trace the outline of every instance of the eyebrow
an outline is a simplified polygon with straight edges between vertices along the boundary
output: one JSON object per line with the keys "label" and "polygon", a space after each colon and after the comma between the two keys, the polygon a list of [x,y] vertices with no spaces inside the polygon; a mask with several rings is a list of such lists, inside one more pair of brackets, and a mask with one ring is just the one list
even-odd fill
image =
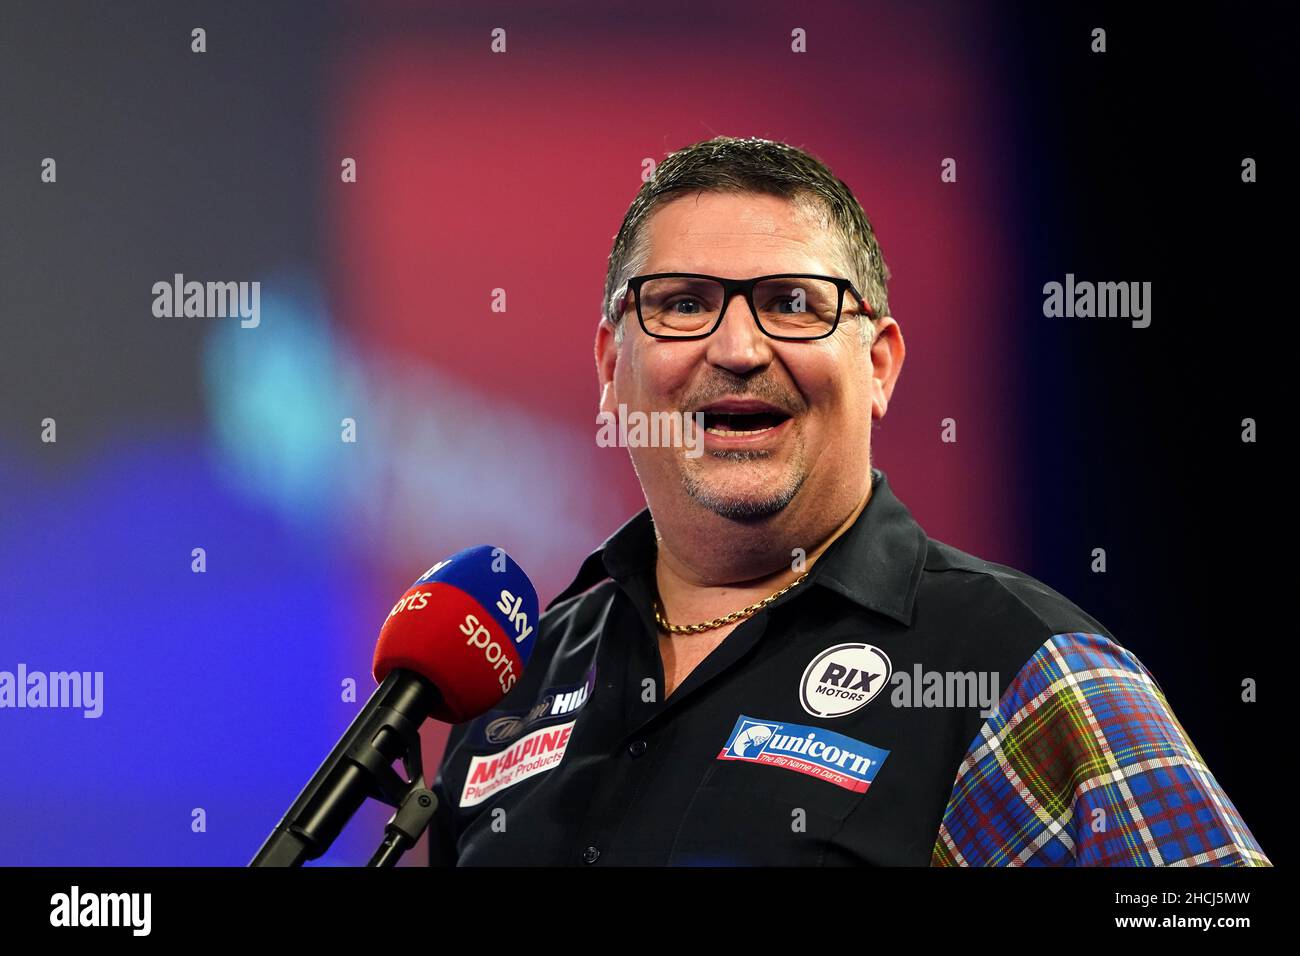
{"label": "eyebrow", "polygon": [[720,273],[702,269],[676,268],[647,268],[638,274],[675,273],[690,273],[731,278],[749,278],[762,275],[803,274],[819,275],[833,277],[844,276],[848,278],[848,274],[835,271],[820,270],[816,268],[788,268],[772,270],[756,271],[743,276],[726,276]]}

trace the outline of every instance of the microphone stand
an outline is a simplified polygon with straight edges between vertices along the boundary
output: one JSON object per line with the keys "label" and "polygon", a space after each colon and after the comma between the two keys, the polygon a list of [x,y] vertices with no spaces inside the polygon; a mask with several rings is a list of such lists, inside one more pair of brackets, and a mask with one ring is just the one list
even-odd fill
{"label": "microphone stand", "polygon": [[425,787],[421,774],[414,779],[395,813],[387,822],[385,838],[368,863],[368,867],[392,867],[408,849],[416,843],[433,818],[437,805],[436,796]]}
{"label": "microphone stand", "polygon": [[[436,688],[424,678],[413,679],[394,670],[383,683],[254,858],[250,867],[299,866],[322,855],[368,797],[398,809],[387,825],[384,841],[370,862],[370,866],[392,866],[421,835],[437,809],[436,797],[424,785],[419,728],[439,698]],[[400,757],[409,779],[403,780],[391,764]]]}

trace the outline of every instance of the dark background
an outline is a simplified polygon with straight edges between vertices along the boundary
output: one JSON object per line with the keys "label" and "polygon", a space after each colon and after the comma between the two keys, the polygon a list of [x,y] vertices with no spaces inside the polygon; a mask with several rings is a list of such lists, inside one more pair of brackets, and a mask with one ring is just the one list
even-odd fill
{"label": "dark background", "polygon": [[[1096,616],[1151,669],[1192,739],[1275,864],[1285,861],[1291,845],[1280,794],[1292,645],[1283,602],[1291,595],[1283,521],[1290,509],[1278,446],[1287,424],[1276,416],[1291,361],[1287,295],[1294,251],[1285,229],[1295,207],[1290,177],[1262,174],[1252,186],[1240,182],[1241,161],[1249,155],[1264,169],[1286,153],[1281,143],[1298,119],[1286,40],[1291,31],[1281,5],[1214,5],[1180,17],[1118,4],[1085,11],[1050,11],[1038,5],[1022,8],[1021,31],[1005,33],[1007,58],[1020,62],[1022,237],[1029,274],[1152,278],[1154,322],[1143,330],[1086,320],[1033,324],[1022,400],[1031,414],[1028,500],[1034,516],[1034,573]],[[1103,65],[1062,39],[1103,21],[1111,26]],[[1081,556],[1094,547],[1106,547],[1108,574],[1094,576]],[[1258,422],[1258,444],[1240,441],[1244,418]],[[1256,680],[1259,701],[1243,705],[1241,680]]]}

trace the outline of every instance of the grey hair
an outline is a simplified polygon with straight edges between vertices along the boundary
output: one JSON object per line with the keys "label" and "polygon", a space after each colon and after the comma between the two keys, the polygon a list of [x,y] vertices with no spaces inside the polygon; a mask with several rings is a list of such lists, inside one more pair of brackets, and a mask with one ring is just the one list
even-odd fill
{"label": "grey hair", "polygon": [[[614,326],[616,342],[623,338],[623,310],[629,278],[643,271],[649,252],[646,222],[659,207],[690,192],[756,193],[788,199],[820,218],[825,227],[834,231],[834,246],[851,279],[878,317],[890,314],[886,289],[890,276],[872,226],[852,191],[822,162],[803,150],[771,140],[719,136],[671,153],[642,186],[633,201],[614,240],[608,264],[601,315]],[[873,322],[860,323],[863,344],[869,346],[874,334]]]}

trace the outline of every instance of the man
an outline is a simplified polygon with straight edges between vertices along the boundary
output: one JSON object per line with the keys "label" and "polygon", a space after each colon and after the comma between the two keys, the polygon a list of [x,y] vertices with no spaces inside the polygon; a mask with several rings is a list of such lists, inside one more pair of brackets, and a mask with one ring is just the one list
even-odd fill
{"label": "man", "polygon": [[435,787],[441,802],[429,843],[435,864],[831,865],[1270,864],[1188,739],[1151,676],[1098,622],[1037,580],[927,538],[870,460],[871,422],[884,417],[904,360],[904,337],[888,310],[886,269],[871,226],[850,190],[814,157],[779,143],[720,137],[671,154],[635,199],[613,246],[595,352],[603,413],[670,411],[703,418],[704,454],[644,442],[629,451],[648,505],[587,558],[573,583],[547,607],[528,669],[497,709],[452,731]]}

